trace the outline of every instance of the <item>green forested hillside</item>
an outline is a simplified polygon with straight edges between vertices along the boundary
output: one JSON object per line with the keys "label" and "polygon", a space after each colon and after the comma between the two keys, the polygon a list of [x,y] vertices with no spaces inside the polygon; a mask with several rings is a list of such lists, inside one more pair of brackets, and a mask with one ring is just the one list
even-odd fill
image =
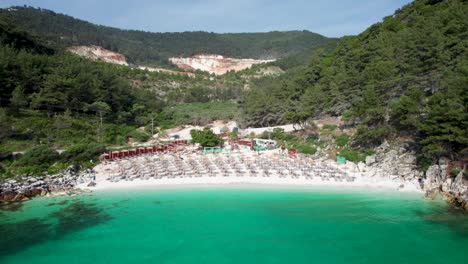
{"label": "green forested hillside", "polygon": [[75,45],[97,45],[124,54],[130,63],[149,65],[168,65],[168,58],[174,56],[190,56],[201,53],[219,54],[232,57],[265,59],[282,58],[311,48],[332,46],[336,43],[336,39],[330,39],[314,33],[306,31],[272,32],[264,33],[238,33],[220,34],[205,32],[155,33],[131,30],[124,30],[96,25],[64,15],[41,9],[21,7],[17,7],[13,9],[0,9],[0,17],[8,18],[15,24],[27,30],[48,40],[49,44],[64,47]]}
{"label": "green forested hillside", "polygon": [[[336,126],[319,132],[336,138],[336,144],[345,152],[362,160],[369,151],[386,139],[407,138],[412,140],[422,163],[432,162],[443,156],[453,159],[466,159],[468,143],[468,2],[461,0],[417,0],[372,26],[358,36],[342,38],[335,48],[317,48],[316,42],[301,38],[309,34],[301,32],[254,34],[169,33],[159,34],[120,30],[97,26],[62,15],[30,8],[21,8],[17,11],[1,10],[0,15],[0,171],[7,174],[29,166],[9,160],[3,164],[5,153],[36,147],[68,148],[77,153],[84,149],[96,150],[83,157],[93,157],[102,149],[102,145],[123,145],[130,138],[140,141],[148,140],[151,119],[158,126],[165,128],[180,124],[205,124],[215,119],[234,119],[244,126],[269,126],[284,123],[312,124],[311,120],[325,115],[340,116],[345,122],[346,133],[334,135]],[[196,77],[150,72],[88,60],[63,52],[62,46],[77,44],[97,44],[123,53],[137,63],[142,63],[144,57],[156,64],[163,62],[167,56],[204,52],[220,53],[226,55],[256,57],[270,56],[272,51],[288,54],[290,46],[301,42],[295,53],[274,63],[287,71],[283,74],[255,78],[258,67],[221,76],[196,73]],[[292,139],[276,130],[277,137],[289,140],[291,144],[307,153],[315,152],[309,142],[325,144],[317,140],[317,132],[312,129]],[[288,39],[294,35],[303,40],[285,45],[276,42],[266,50],[263,45],[272,40],[272,36]],[[167,46],[167,40],[186,44]],[[165,44],[153,50],[158,41]],[[146,126],[146,132],[136,128]],[[251,49],[241,48],[250,43]]]}
{"label": "green forested hillside", "polygon": [[341,40],[333,52],[316,51],[305,69],[297,68],[281,76],[280,80],[272,78],[264,78],[256,81],[245,98],[244,104],[246,116],[251,125],[262,125],[295,122],[301,123],[324,114],[342,115],[349,125],[355,125],[357,131],[354,138],[354,145],[364,147],[375,146],[387,138],[397,135],[409,135],[417,139],[421,152],[430,157],[466,155],[468,143],[468,88],[468,2],[460,0],[418,0],[396,11],[394,15],[384,18],[382,22],[373,25],[356,37],[348,37]]}
{"label": "green forested hillside", "polygon": [[[198,74],[193,78],[183,75],[174,75],[140,70],[86,59],[45,46],[43,39],[31,36],[23,30],[7,22],[0,20],[0,173],[27,172],[42,170],[44,166],[40,167],[11,161],[11,152],[28,150],[37,146],[78,151],[66,155],[72,159],[75,155],[83,156],[85,161],[96,158],[96,154],[103,150],[103,145],[125,145],[130,137],[136,141],[145,141],[149,139],[150,133],[149,125],[153,119],[154,125],[166,128],[180,124],[195,123],[204,124],[215,119],[228,119],[240,114],[236,104],[242,93],[243,81],[235,73],[211,79],[207,74]],[[96,150],[84,155],[81,152],[87,149]],[[51,151],[39,149],[40,153],[50,153]],[[138,127],[147,127],[146,132],[138,129]]]}
{"label": "green forested hillside", "polygon": [[[149,139],[151,119],[156,127],[168,128],[180,124],[193,124],[202,125],[214,120],[223,119],[241,120],[241,110],[236,103],[243,95],[245,81],[241,76],[249,73],[231,73],[215,77],[196,72],[195,79],[184,75],[174,75],[144,71],[127,67],[92,61],[64,52],[40,36],[33,36],[7,19],[0,16],[0,175],[10,175],[20,173],[38,173],[47,170],[51,172],[58,170],[70,163],[80,163],[95,159],[97,155],[104,150],[104,146],[125,145],[130,138],[136,141],[145,141]],[[28,151],[24,158],[14,161],[11,152]],[[48,158],[54,149],[66,149],[66,153],[58,157]],[[144,132],[137,127],[146,127]]]}

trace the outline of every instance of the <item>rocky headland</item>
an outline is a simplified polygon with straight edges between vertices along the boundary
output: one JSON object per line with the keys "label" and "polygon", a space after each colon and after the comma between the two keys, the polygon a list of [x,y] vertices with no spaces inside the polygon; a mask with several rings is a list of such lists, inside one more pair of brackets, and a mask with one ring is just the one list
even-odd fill
{"label": "rocky headland", "polygon": [[400,187],[404,188],[406,184],[416,186],[422,190],[427,198],[434,198],[440,195],[450,203],[458,207],[468,210],[468,182],[462,170],[455,176],[451,175],[449,161],[445,159],[440,159],[438,163],[429,167],[426,172],[418,171],[417,158],[415,152],[411,150],[411,144],[407,143],[399,144],[395,146],[391,146],[386,141],[376,149],[376,154],[367,157],[365,162],[361,162],[356,165],[358,170],[366,177],[377,180],[385,180],[398,181],[401,183]]}
{"label": "rocky headland", "polygon": [[94,178],[94,173],[89,169],[81,170],[80,166],[71,166],[62,172],[54,175],[40,176],[19,176],[14,179],[7,180],[3,183],[0,183],[0,205],[29,200],[36,196],[44,196],[57,193],[72,194],[79,192],[81,190],[75,189],[76,185],[88,182],[92,182]]}

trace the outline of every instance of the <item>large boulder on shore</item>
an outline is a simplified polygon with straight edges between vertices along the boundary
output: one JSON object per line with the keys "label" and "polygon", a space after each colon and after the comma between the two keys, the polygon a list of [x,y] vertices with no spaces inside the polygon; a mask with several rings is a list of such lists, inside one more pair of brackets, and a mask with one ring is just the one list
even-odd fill
{"label": "large boulder on shore", "polygon": [[0,203],[7,203],[15,201],[15,197],[17,196],[17,192],[10,190],[3,190],[0,194]]}
{"label": "large boulder on shore", "polygon": [[426,178],[424,184],[424,190],[429,190],[435,188],[441,188],[442,184],[447,180],[447,165],[431,165],[426,172]]}

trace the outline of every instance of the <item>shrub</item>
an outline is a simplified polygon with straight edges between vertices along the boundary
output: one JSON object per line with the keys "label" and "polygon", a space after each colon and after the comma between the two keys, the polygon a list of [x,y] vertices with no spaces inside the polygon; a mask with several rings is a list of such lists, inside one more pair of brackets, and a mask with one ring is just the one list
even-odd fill
{"label": "shrub", "polygon": [[61,155],[62,160],[66,162],[75,162],[79,163],[84,162],[91,160],[96,160],[99,155],[105,151],[105,149],[102,145],[94,143],[90,143],[86,144],[78,144],[73,146],[69,148],[64,152]]}
{"label": "shrub", "polygon": [[59,159],[59,155],[56,151],[52,149],[47,146],[38,146],[28,151],[19,159],[17,163],[25,166],[32,165],[30,166],[37,165],[47,164],[49,165],[55,162]]}
{"label": "shrub", "polygon": [[349,137],[346,133],[342,133],[342,134],[335,138],[335,141],[338,146],[342,147],[346,145],[349,141]]}
{"label": "shrub", "polygon": [[190,134],[192,138],[192,142],[194,143],[198,143],[204,147],[213,147],[217,146],[223,142],[223,139],[214,134],[212,130],[208,128],[204,128],[203,130],[196,130],[194,129],[190,131]]}
{"label": "shrub", "polygon": [[127,137],[131,137],[132,138],[138,142],[144,142],[148,141],[151,137],[150,135],[144,132],[138,130],[134,130],[128,133],[127,132]]}
{"label": "shrub", "polygon": [[355,162],[365,161],[366,156],[374,154],[373,153],[373,151],[369,150],[355,150],[347,148],[344,148],[344,149],[340,151],[339,155],[346,158],[346,159],[350,161]]}
{"label": "shrub", "polygon": [[324,130],[328,130],[333,131],[337,128],[337,125],[331,124],[324,124],[323,127]]}
{"label": "shrub", "polygon": [[317,152],[317,149],[313,146],[308,145],[304,144],[305,145],[298,145],[296,148],[298,152],[306,154],[313,155]]}
{"label": "shrub", "polygon": [[122,145],[126,143],[127,139],[127,135],[132,132],[135,129],[129,126],[121,125],[110,124],[105,126],[105,135],[104,142],[107,144],[113,144]]}
{"label": "shrub", "polygon": [[28,169],[32,172],[41,172],[45,170],[52,164],[59,160],[59,155],[56,151],[52,149],[47,146],[38,146],[28,151],[15,162],[15,166],[27,167],[31,167]]}
{"label": "shrub", "polygon": [[371,146],[369,147],[380,145],[389,133],[389,132],[386,127],[370,127],[362,125],[361,125],[356,128],[358,129],[357,130],[356,135],[354,140],[356,144],[366,146]]}
{"label": "shrub", "polygon": [[284,129],[280,128],[274,128],[272,132],[272,138],[276,140],[286,141],[287,140],[291,140],[292,138],[292,136],[284,132]]}
{"label": "shrub", "polygon": [[63,170],[65,170],[69,165],[69,164],[61,162],[57,162],[47,168],[47,173],[50,174],[56,174]]}
{"label": "shrub", "polygon": [[234,131],[230,132],[232,133],[229,133],[229,138],[231,139],[238,138],[238,133]]}

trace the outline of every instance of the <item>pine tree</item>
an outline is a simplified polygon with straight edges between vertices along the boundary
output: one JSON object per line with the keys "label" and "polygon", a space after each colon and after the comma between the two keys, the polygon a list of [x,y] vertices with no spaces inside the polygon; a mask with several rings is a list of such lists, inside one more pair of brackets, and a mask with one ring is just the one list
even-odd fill
{"label": "pine tree", "polygon": [[20,108],[24,108],[28,106],[29,103],[27,98],[24,92],[24,89],[19,85],[13,90],[11,99],[10,100],[12,109],[16,112],[18,112]]}

